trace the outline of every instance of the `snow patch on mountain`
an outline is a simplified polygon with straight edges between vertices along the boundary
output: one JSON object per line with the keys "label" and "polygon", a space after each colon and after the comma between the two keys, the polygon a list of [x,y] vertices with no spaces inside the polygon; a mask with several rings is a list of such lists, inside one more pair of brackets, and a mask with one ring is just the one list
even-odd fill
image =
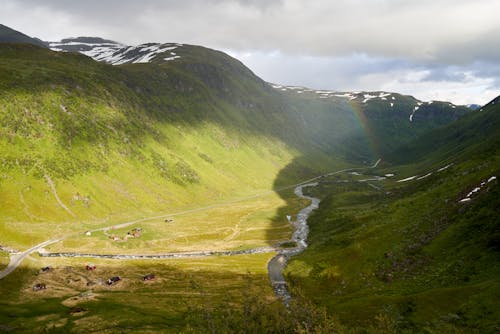
{"label": "snow patch on mountain", "polygon": [[411,123],[413,120],[414,115],[415,113],[420,107],[423,103],[422,102],[418,102],[417,104],[418,105],[414,107],[413,112],[410,114],[409,119]]}
{"label": "snow patch on mountain", "polygon": [[415,179],[416,178],[418,177],[416,176],[412,176],[404,179],[401,179],[397,181],[398,183],[410,181]]}
{"label": "snow patch on mountain", "polygon": [[497,179],[497,177],[496,176],[492,176],[486,180],[481,182],[480,185],[477,186],[472,189],[472,190],[468,192],[466,196],[458,201],[459,203],[463,203],[468,202],[472,200],[473,196],[481,191],[485,185]]}
{"label": "snow patch on mountain", "polygon": [[[110,64],[117,65],[132,63],[148,63],[156,59],[158,55],[170,51],[172,51],[184,45],[176,43],[148,43],[135,46],[127,46],[116,42],[94,38],[76,38],[72,39],[65,39],[59,42],[53,42],[49,43],[50,50],[64,52],[78,52],[90,57],[97,61],[105,62]],[[171,57],[163,58],[164,61],[169,61],[182,58],[175,53],[170,53]],[[93,42],[88,42],[89,39]]]}

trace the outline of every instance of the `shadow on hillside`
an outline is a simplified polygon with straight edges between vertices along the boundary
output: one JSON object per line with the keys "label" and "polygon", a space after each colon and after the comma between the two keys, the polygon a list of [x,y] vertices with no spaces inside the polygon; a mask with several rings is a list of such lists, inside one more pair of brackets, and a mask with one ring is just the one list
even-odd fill
{"label": "shadow on hillside", "polygon": [[[97,270],[90,272],[85,270],[83,262],[67,259],[58,265],[54,264],[51,272],[42,274],[32,267],[22,266],[0,282],[0,330],[19,332],[99,332],[103,331],[132,332],[156,331],[201,333],[212,332],[225,333],[232,332],[267,333],[284,332],[296,332],[298,315],[294,312],[305,308],[287,311],[281,302],[275,298],[266,275],[249,272],[245,274],[233,272],[224,258],[219,258],[212,268],[218,267],[217,271],[196,268],[196,263],[202,263],[205,259],[198,259],[191,270],[183,270],[172,266],[169,261],[142,263],[130,261],[96,262]],[[118,274],[122,280],[111,286],[104,284],[105,280]],[[45,283],[46,289],[34,292],[31,287],[38,283]],[[156,275],[154,280],[144,282],[142,276],[151,273]],[[309,321],[322,322],[308,314]],[[51,264],[41,261],[45,265]]]}
{"label": "shadow on hillside", "polygon": [[[275,179],[273,189],[286,204],[279,208],[273,220],[273,228],[277,228],[288,222],[287,215],[291,215],[294,221],[299,211],[309,205],[309,201],[299,199],[294,193],[295,187],[294,185],[322,175],[348,168],[369,167],[376,159],[376,153],[360,150],[360,153],[350,152],[343,151],[340,147],[346,143],[355,141],[364,142],[357,135],[352,138],[342,140],[342,144],[331,150],[337,154],[336,159],[330,159],[333,154],[304,155],[296,158],[284,168],[279,173]],[[273,235],[272,229],[270,229],[266,239],[272,245],[276,245],[276,241]]]}

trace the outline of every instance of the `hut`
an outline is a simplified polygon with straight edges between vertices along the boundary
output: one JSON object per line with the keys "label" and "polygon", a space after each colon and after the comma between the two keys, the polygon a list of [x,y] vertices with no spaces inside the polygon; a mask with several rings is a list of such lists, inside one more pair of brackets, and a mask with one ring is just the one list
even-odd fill
{"label": "hut", "polygon": [[154,274],[149,274],[142,277],[143,281],[150,281],[155,279],[156,278]]}
{"label": "hut", "polygon": [[116,277],[112,277],[106,281],[106,284],[109,285],[113,285],[120,281],[122,279],[118,276],[114,276]]}

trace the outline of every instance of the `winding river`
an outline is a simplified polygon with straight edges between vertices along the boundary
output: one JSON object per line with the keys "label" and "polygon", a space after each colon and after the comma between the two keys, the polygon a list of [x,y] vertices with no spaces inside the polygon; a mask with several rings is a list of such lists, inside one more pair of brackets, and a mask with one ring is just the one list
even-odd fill
{"label": "winding river", "polygon": [[317,209],[319,207],[320,199],[303,195],[303,188],[317,186],[317,182],[298,185],[293,192],[300,198],[310,200],[311,204],[300,211],[297,215],[296,221],[292,222],[295,228],[291,241],[295,242],[296,246],[293,248],[279,250],[277,255],[270,260],[268,264],[268,270],[270,281],[277,296],[282,299],[287,307],[291,298],[283,273],[288,261],[291,257],[300,253],[307,248],[307,239],[309,232],[309,228],[307,224],[307,220],[313,210]]}

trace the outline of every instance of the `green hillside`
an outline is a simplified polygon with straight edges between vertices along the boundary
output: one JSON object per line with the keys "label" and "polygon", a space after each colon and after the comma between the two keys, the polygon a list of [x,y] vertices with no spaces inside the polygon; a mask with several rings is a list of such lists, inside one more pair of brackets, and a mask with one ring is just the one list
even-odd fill
{"label": "green hillside", "polygon": [[[278,89],[258,78],[240,62],[221,52],[187,44],[175,50],[179,58],[169,62],[159,55],[150,62],[112,66],[77,53],[54,52],[37,46],[2,43],[0,51],[0,245],[21,251],[41,242],[63,236],[65,240],[46,247],[49,252],[65,251],[107,254],[139,254],[161,252],[243,250],[275,245],[289,239],[292,229],[284,215],[295,214],[305,205],[288,186],[318,175],[348,167],[368,166],[383,156],[382,173],[396,172],[402,177],[441,167],[452,158],[438,153],[431,162],[409,161],[403,166],[391,152],[401,145],[415,146],[414,139],[440,126],[475,119],[466,109],[439,102],[424,104],[413,97],[381,92],[345,96]],[[288,313],[269,285],[266,266],[273,253],[166,260],[137,260],[93,259],[98,271],[86,271],[87,258],[47,258],[33,254],[13,273],[0,281],[0,330],[82,332],[183,332],[329,332],[343,328],[314,303],[333,311],[346,326],[352,326],[361,311],[344,300],[329,298],[341,282],[355,282],[362,272],[376,273],[368,290],[358,290],[363,296],[351,302],[366,310],[366,326],[379,326],[370,320],[380,313],[387,325],[415,329],[426,313],[415,313],[414,326],[366,305],[375,290],[386,303],[385,272],[394,276],[394,282],[407,278],[378,257],[388,250],[404,258],[415,235],[408,219],[415,219],[417,231],[436,233],[431,217],[458,217],[466,209],[476,219],[475,205],[486,208],[476,213],[486,218],[488,231],[494,228],[489,222],[496,182],[492,182],[469,205],[456,204],[457,198],[499,168],[493,149],[485,163],[480,156],[459,161],[442,173],[408,185],[387,180],[374,184],[355,182],[358,177],[347,173],[325,181],[315,192],[326,198],[311,224],[311,248],[290,263],[288,279],[306,298],[295,298],[299,305]],[[496,269],[473,276],[466,261],[461,277],[468,274],[471,284],[484,284],[484,291],[496,291],[489,282]],[[428,268],[420,277],[431,277],[445,265],[441,262]],[[102,282],[118,274],[124,279],[119,285],[109,287]],[[409,287],[412,294],[427,293],[427,284]],[[149,284],[140,280],[147,273],[157,273],[158,280]],[[441,237],[447,227],[455,220],[447,219],[437,230]],[[485,261],[477,264],[483,266],[495,253],[479,250]],[[35,292],[32,287],[41,282],[47,283],[47,291]],[[337,241],[336,224],[349,235]],[[125,240],[128,235],[140,228],[141,238]],[[103,227],[128,222],[133,224],[99,231]],[[449,203],[437,199],[446,191],[450,191]],[[369,237],[379,232],[383,248]],[[7,253],[0,252],[0,266],[6,266]],[[480,325],[488,329],[495,312]],[[489,243],[480,232],[473,239]],[[346,208],[340,218],[337,200]],[[346,271],[338,258],[349,259]],[[45,266],[54,267],[47,274],[39,271]],[[358,252],[365,239],[367,253]],[[446,243],[463,237],[452,234]],[[400,240],[400,231],[405,230],[408,238]],[[398,289],[394,298],[405,301]],[[444,286],[456,286],[455,281],[445,281]],[[374,189],[382,185],[390,194]],[[443,258],[454,256],[453,247]],[[414,149],[416,158],[424,148]],[[388,216],[390,229],[383,228]],[[456,226],[468,225],[467,219]]]}
{"label": "green hillside", "polygon": [[[106,65],[79,54],[55,52],[31,46],[1,44],[0,49],[0,126],[1,168],[3,177],[0,181],[2,203],[7,203],[0,210],[1,231],[8,235],[7,243],[20,247],[44,238],[33,226],[39,225],[41,230],[54,229],[57,224],[58,234],[69,232],[77,226],[59,222],[74,221],[85,222],[89,228],[101,224],[102,219],[117,222],[240,197],[294,182],[304,177],[355,163],[373,160],[379,153],[371,148],[372,140],[383,146],[394,139],[380,135],[384,132],[376,130],[370,138],[346,99],[323,100],[310,97],[291,97],[276,90],[256,76],[238,61],[220,52],[196,46],[185,46],[179,50],[180,59],[174,62],[154,61],[148,64]],[[397,132],[404,119],[396,114],[388,127]],[[402,134],[418,133],[431,125],[403,129]],[[23,228],[11,227],[15,224],[22,224]],[[386,118],[390,120],[392,113],[388,111]]]}
{"label": "green hillside", "polygon": [[[500,149],[497,127],[500,117],[500,109],[496,103],[491,103],[481,110],[443,128],[433,131],[391,155],[394,159],[376,171],[367,170],[361,176],[349,175],[325,180],[313,193],[324,198],[319,209],[310,219],[310,247],[302,254],[293,259],[287,269],[287,276],[296,292],[324,306],[344,324],[356,332],[412,332],[494,333],[499,331],[498,296],[500,292],[500,255],[498,246],[500,209],[498,202],[500,188],[497,178],[500,173]],[[374,174],[396,174],[384,180],[361,181]],[[412,162],[412,165],[398,165],[402,161]]]}
{"label": "green hillside", "polygon": [[[63,221],[77,221],[100,225],[102,217],[117,221],[163,212],[236,198],[272,188],[275,175],[306,147],[308,142],[299,135],[305,133],[298,122],[290,121],[298,111],[285,111],[275,93],[236,61],[234,67],[221,70],[209,64],[193,72],[183,69],[197,64],[187,62],[174,68],[148,64],[117,67],[98,63],[82,55],[58,53],[28,46],[2,45],[0,52],[1,89],[0,136],[2,179],[0,183],[3,206],[0,210],[1,231],[10,236],[5,242],[17,247],[25,246],[28,241],[24,235],[36,229],[37,224],[56,224],[60,233],[75,227],[58,224]],[[310,153],[320,158],[315,166],[307,167],[312,169],[331,164],[336,160],[313,147]],[[14,222],[24,223],[24,228],[11,228]],[[236,70],[244,72],[238,78]],[[43,234],[32,238],[45,238]]]}
{"label": "green hillside", "polygon": [[39,39],[30,37],[20,32],[10,28],[4,25],[0,24],[0,43],[21,43],[30,44],[42,47],[47,47],[46,43]]}

